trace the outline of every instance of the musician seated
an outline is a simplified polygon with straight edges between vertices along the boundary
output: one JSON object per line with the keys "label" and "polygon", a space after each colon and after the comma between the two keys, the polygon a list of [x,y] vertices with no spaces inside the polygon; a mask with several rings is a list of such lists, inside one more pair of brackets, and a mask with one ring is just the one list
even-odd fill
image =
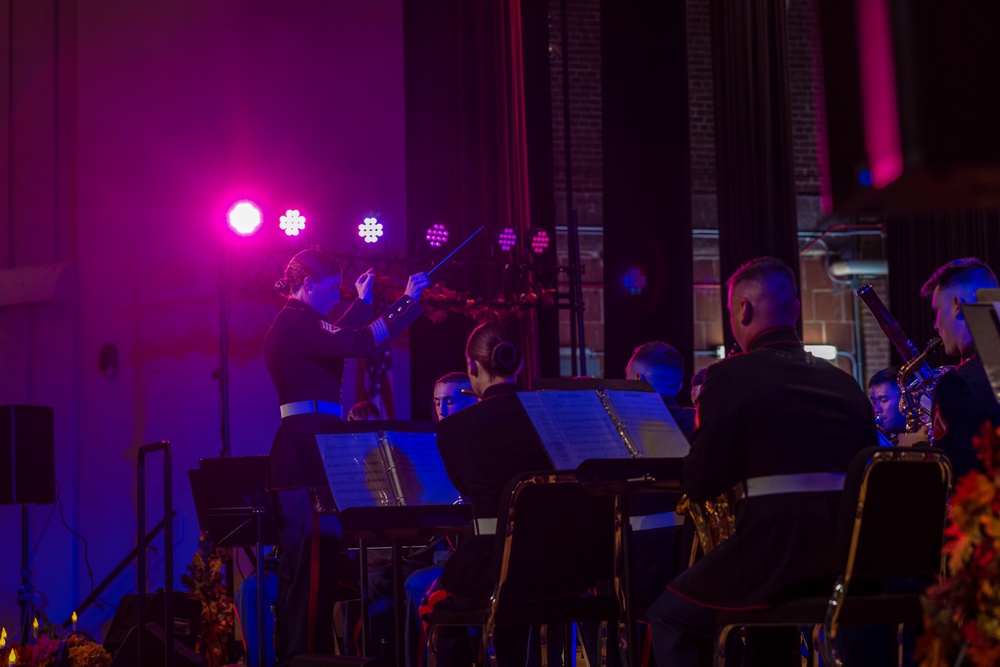
{"label": "musician seated", "polygon": [[[672,495],[656,494],[635,494],[629,497],[635,597],[633,603],[638,615],[643,616],[650,603],[663,591],[667,583],[687,566],[694,534],[692,530],[682,532],[683,517],[674,512],[678,498]],[[685,437],[690,440],[694,431],[695,409],[681,407],[675,397],[681,388],[685,369],[683,356],[673,347],[664,342],[654,341],[635,348],[626,368],[626,379],[646,381],[658,393]]]}
{"label": "musician seated", "polygon": [[[523,364],[514,328],[502,323],[489,323],[477,327],[469,337],[466,349],[468,371],[473,391],[481,400],[476,404],[442,421],[438,432],[437,443],[451,481],[472,508],[479,534],[463,539],[444,566],[440,581],[441,589],[432,595],[428,605],[467,609],[486,606],[494,588],[492,560],[500,496],[507,482],[521,472],[551,469],[551,464],[536,431],[516,395],[515,379]],[[499,664],[523,666],[526,660],[528,627],[515,629],[498,627],[495,637]],[[467,666],[474,660],[469,642],[462,628],[444,628],[436,651],[442,664]]]}
{"label": "musician seated", "polygon": [[[878,444],[871,403],[852,376],[806,352],[794,328],[800,312],[794,273],[783,261],[764,257],[741,266],[727,281],[731,330],[744,353],[732,355],[708,368],[690,451],[682,470],[682,488],[694,502],[708,501],[740,484],[747,492],[735,509],[736,533],[676,577],[648,610],[657,664],[674,667],[711,666],[717,611],[762,608],[799,593],[829,594],[837,566],[830,548],[836,528],[844,472],[856,451]],[[747,634],[747,663],[776,667],[801,664],[797,633]]]}
{"label": "musician seated", "polygon": [[906,431],[906,419],[900,411],[901,392],[897,381],[900,368],[893,366],[889,366],[872,375],[868,383],[870,398],[874,411],[876,424],[879,430],[889,442],[884,444],[896,445],[900,434]]}

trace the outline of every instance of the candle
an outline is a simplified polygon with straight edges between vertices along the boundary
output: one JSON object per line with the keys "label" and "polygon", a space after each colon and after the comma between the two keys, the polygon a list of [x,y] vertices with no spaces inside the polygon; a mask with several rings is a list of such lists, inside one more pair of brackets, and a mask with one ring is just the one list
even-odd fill
{"label": "candle", "polygon": [[40,635],[39,625],[37,617],[34,618],[32,627],[33,629],[33,638],[38,639]]}
{"label": "candle", "polygon": [[9,655],[8,666],[12,667],[16,665],[17,657],[16,651],[12,648]]}
{"label": "candle", "polygon": [[7,634],[5,627],[1,627],[0,630],[0,654],[2,654],[3,650],[6,646],[6,642]]}
{"label": "candle", "polygon": [[72,624],[72,631],[75,632],[77,631],[77,626],[78,616],[75,610],[72,614],[71,618]]}

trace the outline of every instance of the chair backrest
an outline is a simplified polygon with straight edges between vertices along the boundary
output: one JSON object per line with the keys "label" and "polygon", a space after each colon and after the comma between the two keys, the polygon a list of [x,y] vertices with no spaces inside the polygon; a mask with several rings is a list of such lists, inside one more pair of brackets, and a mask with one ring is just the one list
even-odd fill
{"label": "chair backrest", "polygon": [[574,598],[590,590],[601,580],[611,581],[614,573],[615,535],[614,526],[614,502],[612,496],[589,495],[572,473],[527,473],[516,477],[507,484],[499,514],[495,564],[497,574],[494,603],[545,601]]}
{"label": "chair backrest", "polygon": [[838,530],[838,545],[845,562],[843,574],[845,580],[932,575],[940,571],[942,563],[941,551],[947,503],[951,482],[950,462],[941,450],[928,447],[896,448],[871,447],[857,453],[848,468]]}

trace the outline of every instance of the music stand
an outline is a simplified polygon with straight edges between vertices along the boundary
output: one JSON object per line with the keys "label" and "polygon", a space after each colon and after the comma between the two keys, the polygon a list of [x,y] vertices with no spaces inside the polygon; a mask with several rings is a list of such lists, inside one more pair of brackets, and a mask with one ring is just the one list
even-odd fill
{"label": "music stand", "polygon": [[1000,289],[992,288],[978,289],[976,294],[978,303],[962,303],[962,310],[993,391],[995,398],[1000,402]]}
{"label": "music stand", "polygon": [[201,459],[198,469],[188,470],[200,528],[209,533],[216,547],[256,547],[257,601],[257,633],[258,667],[266,667],[266,653],[264,644],[265,610],[263,545],[278,545],[274,499],[268,488],[268,455]]}

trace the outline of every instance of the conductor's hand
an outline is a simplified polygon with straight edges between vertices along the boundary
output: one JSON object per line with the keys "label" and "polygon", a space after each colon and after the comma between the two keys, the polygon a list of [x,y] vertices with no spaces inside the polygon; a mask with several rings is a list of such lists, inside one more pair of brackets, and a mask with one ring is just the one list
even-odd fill
{"label": "conductor's hand", "polygon": [[410,276],[404,293],[415,301],[419,300],[420,295],[423,289],[427,287],[430,283],[425,273],[418,273]]}
{"label": "conductor's hand", "polygon": [[359,276],[355,282],[355,286],[359,296],[365,303],[371,305],[373,301],[373,295],[372,291],[374,279],[374,270],[370,268]]}

